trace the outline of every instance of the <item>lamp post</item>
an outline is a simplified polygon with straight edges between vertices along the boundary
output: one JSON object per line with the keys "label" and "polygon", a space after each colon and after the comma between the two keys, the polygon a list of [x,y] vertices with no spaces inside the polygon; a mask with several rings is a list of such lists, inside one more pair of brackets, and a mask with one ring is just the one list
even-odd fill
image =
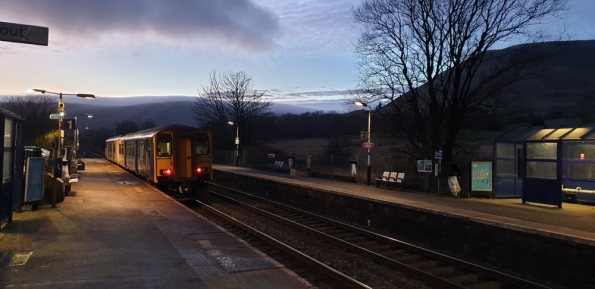
{"label": "lamp post", "polygon": [[231,121],[228,121],[228,124],[233,126],[235,123],[236,127],[236,134],[235,143],[236,147],[235,160],[235,166],[238,167],[239,165],[239,124]]}
{"label": "lamp post", "polygon": [[367,107],[368,111],[368,116],[367,137],[367,172],[366,177],[367,175],[366,181],[367,185],[371,185],[371,161],[370,157],[371,143],[371,110],[368,104],[364,102],[360,101],[356,101],[353,103],[357,106]]}
{"label": "lamp post", "polygon": [[63,100],[63,96],[74,96],[89,99],[95,99],[95,96],[92,94],[81,94],[83,93],[75,94],[68,94],[53,92],[41,89],[33,89],[30,91],[38,92],[44,94],[50,94],[59,95],[58,111],[61,115],[59,121],[59,125],[58,129],[59,133],[59,140],[57,146],[56,156],[61,156],[61,152],[60,147],[62,145],[63,137],[64,137],[62,127],[62,123],[65,112],[64,104]]}

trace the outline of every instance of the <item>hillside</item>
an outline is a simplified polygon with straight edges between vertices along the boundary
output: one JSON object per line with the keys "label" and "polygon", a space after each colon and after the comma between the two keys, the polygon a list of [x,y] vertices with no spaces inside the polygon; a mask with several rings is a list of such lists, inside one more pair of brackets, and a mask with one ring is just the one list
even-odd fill
{"label": "hillside", "polygon": [[[595,98],[595,40],[584,41],[550,42],[537,44],[530,47],[537,54],[548,54],[529,70],[533,77],[516,82],[499,93],[521,104],[523,114],[531,113],[541,115],[544,119],[568,117],[579,115],[595,115],[595,107],[590,106]],[[90,113],[94,115],[94,119],[88,120],[79,118],[79,127],[102,128],[114,128],[116,124],[124,120],[132,120],[138,123],[150,120],[159,125],[174,123],[195,124],[189,104],[195,99],[191,96],[172,96],[104,97],[98,96],[96,100],[88,100],[71,97],[65,99],[67,113]],[[340,100],[325,100],[325,92],[317,92],[321,99],[312,99],[312,93],[309,93],[310,100],[303,99],[302,95],[267,95],[272,98],[284,100],[289,97],[302,97],[294,102],[274,102],[272,112],[277,114],[290,113],[298,114],[316,111],[344,111]],[[508,48],[489,52],[492,58],[522,47],[514,46]],[[347,92],[328,92],[338,96]],[[487,62],[485,66],[489,67],[491,63]]]}
{"label": "hillside", "polygon": [[[504,95],[514,100],[518,100],[524,103],[525,113],[530,112],[549,118],[566,114],[570,115],[586,109],[585,105],[595,100],[595,44],[595,40],[585,41],[553,42],[539,44],[532,48],[537,53],[543,53],[544,56],[539,63],[530,70],[532,77],[515,83],[502,91]],[[517,47],[510,47],[509,50]]]}

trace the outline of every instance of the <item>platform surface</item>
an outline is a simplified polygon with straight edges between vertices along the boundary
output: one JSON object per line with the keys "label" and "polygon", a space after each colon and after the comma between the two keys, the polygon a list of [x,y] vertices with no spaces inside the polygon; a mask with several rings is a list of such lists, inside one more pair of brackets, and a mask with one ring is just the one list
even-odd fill
{"label": "platform surface", "polygon": [[468,218],[478,222],[487,223],[523,231],[595,246],[595,206],[582,204],[563,203],[562,208],[537,204],[522,204],[521,198],[499,199],[471,198],[458,198],[408,190],[403,191],[398,188],[378,188],[374,185],[359,184],[320,178],[297,176],[270,171],[266,171],[240,167],[215,165],[215,180],[217,170],[225,171],[260,178],[321,190],[326,190],[333,193],[350,195],[360,198],[365,198],[383,202],[389,202],[419,210],[425,210],[451,217]]}
{"label": "platform surface", "polygon": [[79,182],[72,185],[72,192],[54,208],[49,204],[44,204],[36,211],[25,209],[14,213],[12,223],[4,224],[0,233],[0,287],[21,288],[310,288],[309,284],[264,254],[145,183],[140,181],[113,164],[101,159],[83,159],[87,166],[80,174]]}

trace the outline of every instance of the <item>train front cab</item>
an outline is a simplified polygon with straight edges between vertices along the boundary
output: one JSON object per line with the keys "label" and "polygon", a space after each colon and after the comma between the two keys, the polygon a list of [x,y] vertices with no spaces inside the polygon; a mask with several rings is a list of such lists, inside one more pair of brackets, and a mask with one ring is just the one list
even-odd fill
{"label": "train front cab", "polygon": [[194,191],[202,189],[207,181],[211,179],[211,135],[207,132],[198,132],[195,130],[178,130],[176,131],[164,131],[157,134],[155,138],[156,158],[155,172],[157,176],[157,183],[160,188],[184,194],[190,191]]}

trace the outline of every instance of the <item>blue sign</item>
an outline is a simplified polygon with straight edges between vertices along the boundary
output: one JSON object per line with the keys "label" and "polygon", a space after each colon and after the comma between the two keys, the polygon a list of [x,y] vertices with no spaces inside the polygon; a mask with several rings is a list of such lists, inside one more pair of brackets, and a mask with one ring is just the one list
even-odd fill
{"label": "blue sign", "polygon": [[43,198],[44,178],[44,169],[45,159],[42,157],[33,157],[28,159],[27,157],[26,168],[25,191],[24,202],[31,202],[40,200]]}

